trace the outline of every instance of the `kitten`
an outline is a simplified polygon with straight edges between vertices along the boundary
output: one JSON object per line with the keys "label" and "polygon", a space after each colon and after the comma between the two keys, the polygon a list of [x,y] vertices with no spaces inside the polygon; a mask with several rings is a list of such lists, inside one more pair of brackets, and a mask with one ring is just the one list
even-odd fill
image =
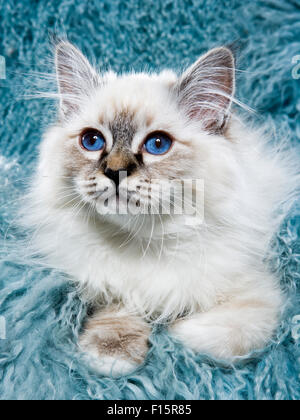
{"label": "kitten", "polygon": [[[79,344],[99,373],[117,375],[129,373],[142,363],[148,350],[148,340],[153,322],[165,322],[171,335],[193,350],[230,363],[267,344],[274,333],[284,301],[277,278],[270,271],[264,261],[270,241],[282,219],[279,207],[293,191],[288,159],[267,144],[263,131],[248,128],[232,111],[235,87],[235,60],[231,51],[224,47],[213,49],[201,58],[178,78],[171,70],[159,74],[133,73],[118,76],[112,72],[100,75],[80,52],[68,42],[60,42],[56,49],[56,67],[60,104],[59,120],[46,134],[41,145],[39,163],[32,185],[31,199],[32,210],[28,212],[28,222],[36,231],[34,235],[37,249],[46,257],[48,263],[70,275],[95,306],[95,313],[86,323]],[[172,180],[189,180],[202,180],[204,195],[198,185],[192,189],[199,196],[191,224],[185,213],[164,212],[164,207],[181,194],[175,185],[171,195],[157,194]],[[120,215],[120,204],[129,202],[132,197],[137,210]],[[156,211],[147,212],[152,202]]]}

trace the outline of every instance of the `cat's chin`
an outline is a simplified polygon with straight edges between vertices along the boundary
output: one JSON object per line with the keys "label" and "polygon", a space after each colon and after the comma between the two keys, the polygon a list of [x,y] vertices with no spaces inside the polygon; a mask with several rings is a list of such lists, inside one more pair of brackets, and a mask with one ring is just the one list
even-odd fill
{"label": "cat's chin", "polygon": [[104,215],[99,213],[99,217],[106,225],[107,227],[109,224],[114,231],[115,228],[116,232],[127,232],[134,235],[140,237],[144,237],[148,238],[151,233],[151,226],[153,225],[152,220],[150,216],[139,214],[141,215],[123,214],[108,214]]}
{"label": "cat's chin", "polygon": [[182,241],[184,237],[192,238],[193,226],[187,226],[185,223],[185,219],[181,216],[177,216],[175,219],[166,215],[148,215],[142,214],[138,216],[128,215],[104,215],[99,216],[102,223],[109,231],[112,237],[116,239],[121,238],[121,243],[127,245],[137,243],[140,250],[140,241],[145,241],[145,248],[156,243],[160,249],[163,236],[165,242],[168,240],[177,242],[177,235],[181,234]]}

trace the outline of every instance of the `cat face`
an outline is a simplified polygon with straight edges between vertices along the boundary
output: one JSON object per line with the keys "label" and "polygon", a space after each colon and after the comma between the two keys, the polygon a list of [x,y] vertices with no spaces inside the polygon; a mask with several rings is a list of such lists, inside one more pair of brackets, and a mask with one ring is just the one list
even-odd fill
{"label": "cat face", "polygon": [[59,176],[55,177],[60,184],[59,188],[70,191],[77,196],[74,200],[91,206],[99,213],[112,215],[120,212],[120,208],[130,214],[149,213],[167,214],[170,209],[170,202],[176,197],[183,201],[182,189],[183,185],[181,181],[202,178],[204,165],[199,164],[208,152],[203,150],[206,144],[216,137],[222,136],[226,128],[234,87],[234,60],[231,52],[224,47],[212,51],[199,60],[179,78],[173,72],[165,71],[157,75],[152,75],[143,73],[118,76],[111,72],[101,76],[94,70],[82,54],[70,44],[65,42],[58,45],[56,55],[57,76],[60,96],[60,122],[48,137],[52,145],[45,160],[56,162],[56,169],[52,168]]}

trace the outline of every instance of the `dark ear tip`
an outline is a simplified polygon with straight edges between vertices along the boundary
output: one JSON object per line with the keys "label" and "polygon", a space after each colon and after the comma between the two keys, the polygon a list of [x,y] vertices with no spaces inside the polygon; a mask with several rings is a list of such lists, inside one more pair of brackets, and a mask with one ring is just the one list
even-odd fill
{"label": "dark ear tip", "polygon": [[199,58],[198,62],[198,65],[210,66],[212,67],[218,63],[223,66],[233,70],[235,69],[235,57],[232,50],[229,47],[225,46],[220,46],[222,47],[217,47],[210,50],[205,54]]}
{"label": "dark ear tip", "polygon": [[229,49],[234,57],[235,61],[237,61],[237,60],[240,55],[241,51],[243,48],[244,44],[242,40],[238,39],[224,46],[228,49]]}
{"label": "dark ear tip", "polygon": [[67,41],[59,40],[59,42],[55,43],[55,48],[57,52],[59,52],[63,50],[64,50],[67,45],[68,44],[70,44]]}
{"label": "dark ear tip", "polygon": [[65,49],[65,45],[64,41],[59,41],[59,43],[55,44],[55,52],[56,60],[60,58],[63,53]]}
{"label": "dark ear tip", "polygon": [[223,60],[229,59],[233,64],[234,65],[236,60],[234,59],[236,58],[234,53],[232,49],[228,46],[221,46],[223,47],[218,47],[211,51],[212,52],[218,53]]}
{"label": "dark ear tip", "polygon": [[56,56],[59,56],[63,54],[65,55],[67,52],[74,51],[75,49],[75,48],[69,41],[63,40],[60,39],[56,44],[55,42],[55,52]]}

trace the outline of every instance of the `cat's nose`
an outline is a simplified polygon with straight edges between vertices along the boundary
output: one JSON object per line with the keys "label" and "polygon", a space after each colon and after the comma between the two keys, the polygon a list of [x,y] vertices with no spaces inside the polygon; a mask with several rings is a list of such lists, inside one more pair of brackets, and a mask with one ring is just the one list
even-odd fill
{"label": "cat's nose", "polygon": [[113,170],[109,168],[106,168],[104,172],[105,175],[114,182],[118,190],[119,185],[123,179],[127,177],[129,175],[126,168],[117,170]]}

